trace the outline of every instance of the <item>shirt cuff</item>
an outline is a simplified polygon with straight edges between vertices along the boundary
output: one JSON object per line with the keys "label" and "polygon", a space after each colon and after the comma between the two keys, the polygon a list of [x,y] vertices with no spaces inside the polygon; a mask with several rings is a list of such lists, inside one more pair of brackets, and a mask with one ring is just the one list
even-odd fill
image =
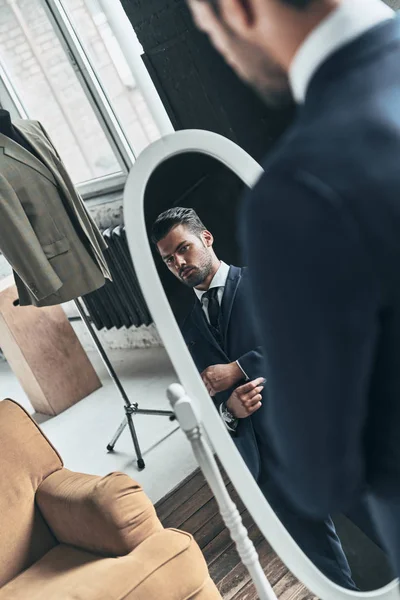
{"label": "shirt cuff", "polygon": [[238,425],[238,420],[231,424],[228,424],[224,418],[223,411],[224,403],[221,403],[219,407],[219,409],[220,415],[227,429],[232,433],[236,433],[237,423]]}
{"label": "shirt cuff", "polygon": [[236,363],[242,372],[247,382],[248,380],[249,382],[249,378],[247,374],[242,367],[239,361],[237,360],[236,359]]}

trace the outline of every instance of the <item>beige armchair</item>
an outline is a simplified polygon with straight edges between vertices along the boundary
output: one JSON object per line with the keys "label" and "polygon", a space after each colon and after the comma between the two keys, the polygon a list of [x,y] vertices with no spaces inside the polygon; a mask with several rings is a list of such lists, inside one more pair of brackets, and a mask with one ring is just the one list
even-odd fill
{"label": "beige armchair", "polygon": [[26,412],[12,400],[3,400],[0,405],[0,600],[114,600],[214,600],[222,598],[210,578],[205,561],[197,545],[189,534],[175,530],[165,530],[158,519],[153,506],[138,484],[123,473],[115,473],[102,477],[74,473],[64,468],[61,458]]}

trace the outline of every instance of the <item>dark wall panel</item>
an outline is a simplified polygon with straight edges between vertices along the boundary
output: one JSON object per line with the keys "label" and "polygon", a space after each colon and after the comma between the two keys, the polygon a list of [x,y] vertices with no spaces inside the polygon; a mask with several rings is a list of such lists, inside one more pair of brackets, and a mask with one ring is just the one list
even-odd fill
{"label": "dark wall panel", "polygon": [[272,110],[266,107],[236,76],[212,47],[207,38],[195,28],[184,0],[122,0],[122,3],[144,49],[145,54],[143,58],[176,129],[199,128],[217,132],[231,139],[240,145],[258,160],[270,149],[292,119],[293,113],[291,109],[282,111]]}

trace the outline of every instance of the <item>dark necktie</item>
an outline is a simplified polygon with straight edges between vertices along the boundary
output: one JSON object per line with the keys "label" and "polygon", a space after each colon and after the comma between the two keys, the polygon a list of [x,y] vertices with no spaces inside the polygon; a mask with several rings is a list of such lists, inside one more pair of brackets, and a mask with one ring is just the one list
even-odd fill
{"label": "dark necktie", "polygon": [[213,328],[217,330],[219,329],[219,323],[220,307],[218,299],[218,287],[213,287],[206,292],[204,296],[208,299],[208,314],[210,323]]}

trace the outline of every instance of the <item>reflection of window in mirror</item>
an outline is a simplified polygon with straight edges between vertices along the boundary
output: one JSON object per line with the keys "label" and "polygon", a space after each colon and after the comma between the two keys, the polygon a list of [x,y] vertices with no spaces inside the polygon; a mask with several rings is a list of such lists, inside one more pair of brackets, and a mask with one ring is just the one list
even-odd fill
{"label": "reflection of window in mirror", "polygon": [[[214,248],[218,257],[227,263],[242,266],[242,262],[237,237],[237,217],[244,185],[241,179],[219,161],[202,153],[188,152],[168,159],[155,169],[147,184],[144,201],[146,225],[149,236],[151,235],[151,228],[158,215],[169,208],[180,206],[194,209],[207,228],[214,236]],[[185,287],[167,270],[153,244],[152,249],[160,278],[178,323],[187,315],[193,303],[193,291]]]}

